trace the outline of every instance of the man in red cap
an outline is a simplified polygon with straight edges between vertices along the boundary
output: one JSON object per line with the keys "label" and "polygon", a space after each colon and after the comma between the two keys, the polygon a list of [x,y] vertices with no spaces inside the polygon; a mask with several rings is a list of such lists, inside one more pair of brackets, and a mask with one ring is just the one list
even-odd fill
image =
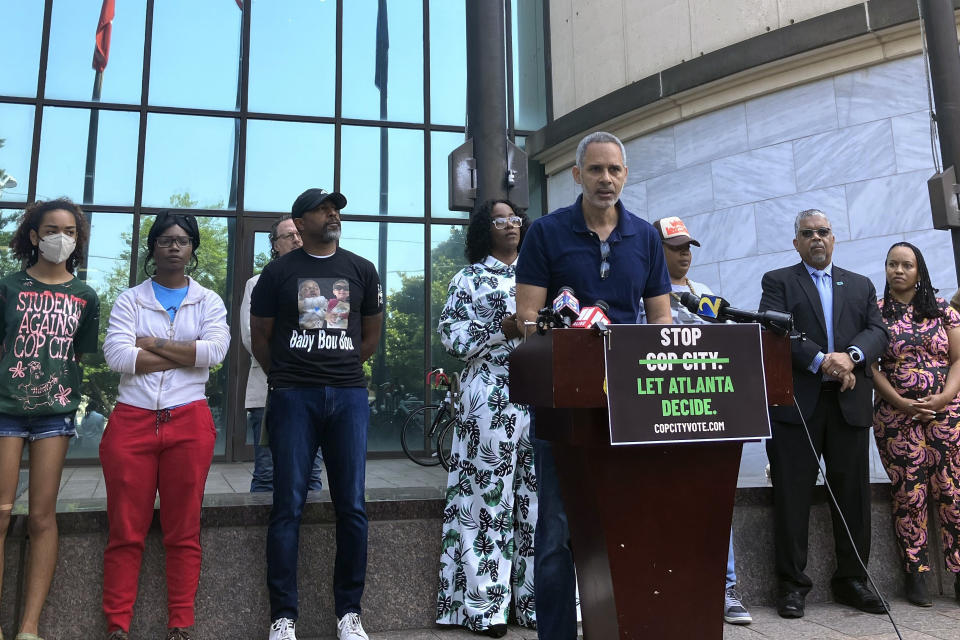
{"label": "man in red cap", "polygon": [[[701,247],[700,243],[692,237],[683,221],[678,217],[666,217],[652,222],[660,236],[672,288],[670,299],[671,312],[674,324],[698,324],[707,322],[678,302],[681,293],[688,292],[696,297],[714,294],[706,284],[691,280],[687,275],[692,263],[691,245]],[[752,622],[752,617],[743,604],[742,597],[736,588],[737,581],[731,531],[726,574],[723,615],[725,621],[731,624],[744,625]],[[637,323],[646,323],[646,314],[642,301]]]}

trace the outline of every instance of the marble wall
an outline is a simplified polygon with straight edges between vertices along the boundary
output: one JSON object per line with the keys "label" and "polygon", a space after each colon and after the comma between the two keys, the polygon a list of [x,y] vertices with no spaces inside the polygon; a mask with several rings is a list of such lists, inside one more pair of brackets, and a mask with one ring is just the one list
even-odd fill
{"label": "marble wall", "polygon": [[[630,174],[621,198],[629,210],[650,221],[669,215],[679,215],[703,247],[695,250],[691,277],[707,284],[738,307],[755,310],[759,302],[761,274],[799,260],[792,246],[794,216],[802,209],[819,208],[829,213],[837,239],[834,263],[869,276],[882,293],[884,252],[896,241],[907,240],[920,247],[928,261],[934,285],[948,298],[958,287],[949,232],[933,230],[925,181],[933,174],[927,97],[922,58],[910,57],[781,91],[710,113],[626,142]],[[548,198],[551,209],[570,203],[579,191],[568,169],[548,179]]]}

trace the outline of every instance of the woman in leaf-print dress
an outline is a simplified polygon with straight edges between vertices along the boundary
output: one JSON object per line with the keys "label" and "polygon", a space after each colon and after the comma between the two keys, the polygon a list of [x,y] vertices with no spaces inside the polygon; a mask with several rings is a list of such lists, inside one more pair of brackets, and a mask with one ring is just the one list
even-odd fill
{"label": "woman in leaf-print dress", "polygon": [[533,575],[534,531],[537,517],[536,486],[527,407],[508,402],[508,356],[520,341],[515,319],[515,262],[529,220],[506,201],[487,201],[473,213],[467,233],[466,256],[472,264],[459,272],[451,281],[438,329],[447,352],[467,362],[461,377],[460,424],[454,437],[444,520],[437,607],[437,624],[463,626],[477,633],[500,638],[507,632],[506,622],[512,605],[518,623],[535,629]]}
{"label": "woman in leaf-print dress", "polygon": [[[891,481],[895,534],[903,555],[907,599],[917,606],[933,606],[924,577],[931,570],[928,550],[927,493],[937,501],[945,563],[948,570],[960,578],[960,452],[960,315],[942,299],[936,298],[922,254],[914,245],[900,241],[888,250],[885,266],[887,283],[881,305],[881,314],[892,339],[878,366],[874,365],[876,387],[874,433],[880,455]],[[955,594],[960,599],[960,581],[955,580]]]}

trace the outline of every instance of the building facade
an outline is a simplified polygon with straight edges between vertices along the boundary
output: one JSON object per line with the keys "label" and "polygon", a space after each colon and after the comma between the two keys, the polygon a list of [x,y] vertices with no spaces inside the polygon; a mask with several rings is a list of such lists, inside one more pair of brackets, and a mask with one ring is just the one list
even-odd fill
{"label": "building facade", "polygon": [[[630,172],[621,198],[628,209],[648,220],[679,215],[703,248],[694,248],[690,278],[704,282],[738,308],[757,309],[761,294],[760,281],[766,271],[796,263],[793,222],[798,211],[817,207],[829,215],[836,236],[835,263],[868,276],[883,295],[885,254],[892,244],[906,239],[924,252],[934,285],[947,300],[958,287],[950,232],[934,230],[926,183],[938,167],[938,145],[930,127],[931,111],[917,3],[913,0],[706,0],[560,0],[549,3],[550,59],[548,123],[528,140],[528,151],[546,167],[549,210],[570,203],[580,191],[570,173],[577,141],[587,132],[604,128],[625,141]],[[740,483],[766,485],[763,445],[749,443],[745,448]],[[871,474],[876,482],[887,478],[874,451]]]}
{"label": "building facade", "polygon": [[[399,429],[406,414],[426,400],[425,371],[432,366],[460,367],[443,354],[434,329],[450,277],[463,265],[463,229],[467,214],[447,208],[447,154],[464,140],[466,105],[465,11],[463,3],[440,0],[212,0],[116,0],[108,57],[101,78],[91,66],[98,23],[103,0],[48,0],[6,2],[0,52],[6,62],[0,85],[0,272],[18,268],[5,248],[25,203],[64,195],[83,205],[92,225],[89,259],[78,275],[94,287],[102,299],[102,337],[113,301],[122,289],[142,281],[146,234],[158,210],[175,207],[197,215],[202,232],[195,278],[224,297],[234,332],[228,359],[212,372],[208,394],[219,432],[215,455],[221,460],[251,459],[252,449],[244,418],[243,393],[249,359],[240,342],[237,317],[244,282],[269,260],[269,226],[305,188],[317,186],[345,193],[343,246],[377,264],[388,297],[383,346],[370,363],[371,452],[389,455],[400,450]],[[519,143],[545,124],[544,8],[539,0],[506,1],[509,134]],[[118,375],[108,370],[100,353],[86,358],[84,403],[108,413],[114,402]],[[96,460],[98,438],[79,438],[70,448],[71,461]],[[542,171],[533,164],[532,214],[543,209]]]}

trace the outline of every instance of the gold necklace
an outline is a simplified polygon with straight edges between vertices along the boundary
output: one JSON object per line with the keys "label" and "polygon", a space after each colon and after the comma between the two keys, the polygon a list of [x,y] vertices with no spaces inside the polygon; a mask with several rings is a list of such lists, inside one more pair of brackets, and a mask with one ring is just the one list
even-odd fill
{"label": "gold necklace", "polygon": [[[692,295],[699,298],[699,296],[696,291],[688,277],[684,277],[684,280],[687,287]],[[677,292],[671,291],[670,296],[680,304],[680,296]]]}

